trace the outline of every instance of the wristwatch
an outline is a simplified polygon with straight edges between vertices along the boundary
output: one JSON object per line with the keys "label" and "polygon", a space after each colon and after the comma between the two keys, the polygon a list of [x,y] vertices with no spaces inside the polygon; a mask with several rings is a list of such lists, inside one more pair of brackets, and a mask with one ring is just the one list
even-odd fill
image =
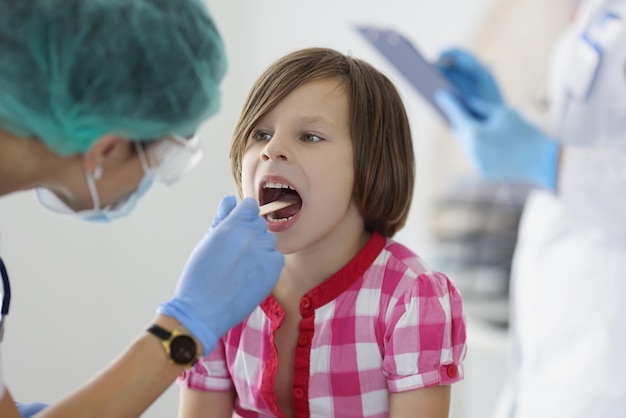
{"label": "wristwatch", "polygon": [[169,331],[155,324],[151,324],[146,330],[160,339],[171,364],[172,363],[183,366],[188,370],[197,362],[199,356],[196,343],[192,337],[177,330]]}

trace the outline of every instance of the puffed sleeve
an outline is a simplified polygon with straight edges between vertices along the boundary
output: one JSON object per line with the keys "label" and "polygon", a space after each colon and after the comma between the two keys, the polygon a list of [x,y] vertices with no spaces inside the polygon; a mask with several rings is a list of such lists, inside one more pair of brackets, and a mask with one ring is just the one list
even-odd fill
{"label": "puffed sleeve", "polygon": [[227,365],[225,354],[225,347],[223,338],[218,341],[215,349],[206,356],[200,360],[189,370],[182,373],[177,382],[179,386],[197,390],[212,391],[225,391],[233,389],[234,387]]}
{"label": "puffed sleeve", "polygon": [[461,296],[458,291],[444,274],[435,272],[420,275],[410,289],[397,302],[390,317],[387,328],[385,350],[383,361],[383,370],[387,378],[389,390],[394,393],[439,385],[447,385],[463,379],[464,372],[462,362],[466,353],[466,329]]}
{"label": "puffed sleeve", "polygon": [[581,222],[599,226],[621,235],[626,234],[626,148],[620,147],[596,147],[566,146],[561,159],[559,178],[559,195],[565,206]]}

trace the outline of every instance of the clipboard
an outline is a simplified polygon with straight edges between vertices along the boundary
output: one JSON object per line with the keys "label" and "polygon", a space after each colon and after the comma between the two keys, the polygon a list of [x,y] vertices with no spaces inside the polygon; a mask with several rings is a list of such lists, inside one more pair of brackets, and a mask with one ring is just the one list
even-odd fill
{"label": "clipboard", "polygon": [[459,90],[429,62],[423,57],[412,43],[401,34],[395,31],[376,28],[369,26],[356,26],[356,30],[380,53],[381,53],[418,93],[429,102],[434,109],[449,123],[448,119],[435,100],[435,93],[442,88],[449,91],[456,96],[464,107],[475,117],[482,121],[485,117],[470,107]]}

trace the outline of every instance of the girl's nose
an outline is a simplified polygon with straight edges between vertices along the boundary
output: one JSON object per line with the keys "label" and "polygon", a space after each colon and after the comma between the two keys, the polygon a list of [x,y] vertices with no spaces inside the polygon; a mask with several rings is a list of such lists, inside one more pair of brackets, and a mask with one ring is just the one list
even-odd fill
{"label": "girl's nose", "polygon": [[287,148],[281,138],[279,138],[276,134],[272,139],[268,141],[267,145],[262,149],[261,159],[264,161],[274,160],[277,161],[290,161],[289,152]]}

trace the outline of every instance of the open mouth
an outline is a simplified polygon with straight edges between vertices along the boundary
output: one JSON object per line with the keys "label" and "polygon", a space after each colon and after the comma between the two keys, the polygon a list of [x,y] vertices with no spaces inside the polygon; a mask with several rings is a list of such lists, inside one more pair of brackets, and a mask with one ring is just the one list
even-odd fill
{"label": "open mouth", "polygon": [[294,204],[270,213],[265,216],[268,221],[273,222],[285,222],[293,218],[300,210],[302,206],[302,200],[297,191],[290,186],[283,183],[267,182],[262,185],[259,195],[259,204],[264,205],[271,202],[278,201],[295,201]]}

